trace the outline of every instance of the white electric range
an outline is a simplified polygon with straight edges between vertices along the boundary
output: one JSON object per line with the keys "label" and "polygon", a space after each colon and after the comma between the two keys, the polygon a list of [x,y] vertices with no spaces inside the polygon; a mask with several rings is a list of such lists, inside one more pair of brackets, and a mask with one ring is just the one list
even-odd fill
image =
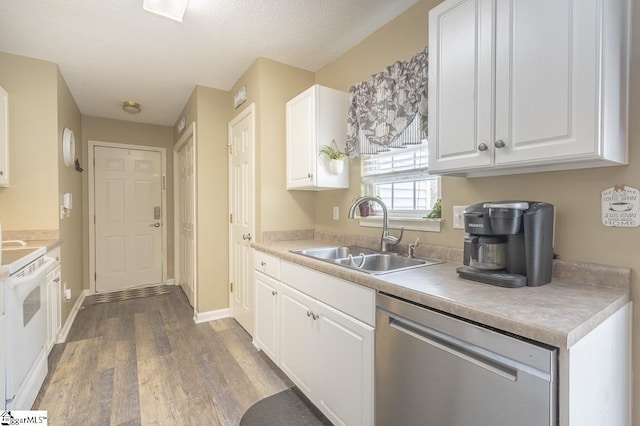
{"label": "white electric range", "polygon": [[5,401],[0,401],[2,408],[17,410],[30,410],[48,371],[46,346],[47,332],[47,306],[46,277],[48,268],[55,260],[45,257],[46,248],[12,247],[2,249],[2,263],[0,267],[8,272],[9,276],[4,283],[5,339],[6,356]]}

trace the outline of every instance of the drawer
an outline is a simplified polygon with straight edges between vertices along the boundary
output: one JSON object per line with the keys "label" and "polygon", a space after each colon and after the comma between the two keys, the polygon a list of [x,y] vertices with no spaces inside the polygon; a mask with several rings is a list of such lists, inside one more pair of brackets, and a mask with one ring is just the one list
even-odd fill
{"label": "drawer", "polygon": [[340,311],[371,326],[375,326],[375,290],[361,286],[309,268],[282,260],[281,271],[281,282],[286,284]]}
{"label": "drawer", "polygon": [[254,251],[254,266],[255,270],[259,271],[271,277],[280,280],[280,259],[277,257],[255,250]]}

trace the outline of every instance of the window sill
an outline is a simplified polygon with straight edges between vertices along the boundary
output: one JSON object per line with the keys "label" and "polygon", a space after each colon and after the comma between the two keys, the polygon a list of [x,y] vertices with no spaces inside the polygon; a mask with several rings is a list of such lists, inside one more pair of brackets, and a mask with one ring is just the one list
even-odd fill
{"label": "window sill", "polygon": [[[443,219],[418,218],[408,217],[389,217],[389,228],[398,229],[404,227],[405,230],[411,230],[431,232],[440,232]],[[369,216],[367,217],[360,217],[359,222],[360,226],[382,228],[383,226],[382,216]]]}

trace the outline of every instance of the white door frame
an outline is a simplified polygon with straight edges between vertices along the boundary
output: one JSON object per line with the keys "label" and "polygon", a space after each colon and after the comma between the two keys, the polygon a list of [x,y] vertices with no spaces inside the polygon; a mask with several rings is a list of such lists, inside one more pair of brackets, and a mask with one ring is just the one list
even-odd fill
{"label": "white door frame", "polygon": [[[249,213],[252,225],[249,233],[255,238],[255,198],[256,190],[255,153],[256,147],[255,141],[256,137],[255,128],[255,104],[252,103],[242,111],[228,123],[228,141],[227,146],[230,151],[232,144],[232,128],[239,122],[249,115],[253,116],[251,122],[253,138],[253,143],[251,149],[251,154],[254,167],[253,178],[254,196],[253,203],[253,208]],[[233,230],[233,225],[230,220],[228,227],[229,237],[229,283],[235,283],[234,269]],[[233,205],[233,176],[232,157],[229,150],[228,159],[228,192],[229,214],[234,214],[231,210]],[[253,271],[254,267],[252,260],[250,265],[245,265],[248,272],[248,277],[249,285],[253,285],[254,279]],[[229,311],[233,316],[233,294],[229,290]],[[255,311],[255,292],[252,292],[254,297],[253,306]],[[250,250],[250,258],[252,258]]]}
{"label": "white door frame", "polygon": [[88,140],[88,195],[89,199],[88,203],[89,241],[89,290],[90,294],[96,294],[96,273],[95,256],[96,252],[95,243],[95,181],[94,173],[95,173],[94,155],[96,146],[125,149],[142,150],[161,153],[162,183],[162,188],[161,192],[163,209],[162,244],[162,254],[163,258],[162,273],[162,282],[167,283],[167,213],[166,190],[166,148],[158,147]]}
{"label": "white door frame", "polygon": [[[192,137],[194,162],[193,161],[194,176],[197,176],[197,163],[195,160],[197,156],[196,129],[196,123],[193,121],[173,147],[173,161],[174,214],[174,243],[174,270],[175,284],[179,286],[180,268],[179,256],[180,250],[180,241],[179,217],[180,208],[179,203],[179,177],[177,172],[178,168],[178,153],[186,144],[190,137]],[[198,181],[195,177],[194,182],[193,213],[194,211],[193,225],[193,239],[194,243],[193,264],[193,302],[194,318],[196,318],[198,302],[198,250],[197,195],[196,197]]]}

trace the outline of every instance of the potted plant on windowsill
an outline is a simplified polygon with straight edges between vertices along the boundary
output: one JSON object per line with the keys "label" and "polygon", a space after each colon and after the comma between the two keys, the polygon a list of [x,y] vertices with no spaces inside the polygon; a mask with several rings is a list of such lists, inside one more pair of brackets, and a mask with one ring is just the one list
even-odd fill
{"label": "potted plant on windowsill", "polygon": [[[371,201],[367,201],[362,203],[358,206],[360,217],[364,217],[373,216],[375,215],[375,210],[372,202]],[[356,197],[351,201],[354,202],[360,197]],[[376,195],[377,198],[382,198],[378,195]]]}
{"label": "potted plant on windowsill", "polygon": [[345,154],[340,151],[337,146],[337,145],[334,139],[331,145],[323,145],[320,150],[320,154],[324,154],[328,157],[329,161],[328,166],[330,173],[335,174],[340,174],[344,169]]}

